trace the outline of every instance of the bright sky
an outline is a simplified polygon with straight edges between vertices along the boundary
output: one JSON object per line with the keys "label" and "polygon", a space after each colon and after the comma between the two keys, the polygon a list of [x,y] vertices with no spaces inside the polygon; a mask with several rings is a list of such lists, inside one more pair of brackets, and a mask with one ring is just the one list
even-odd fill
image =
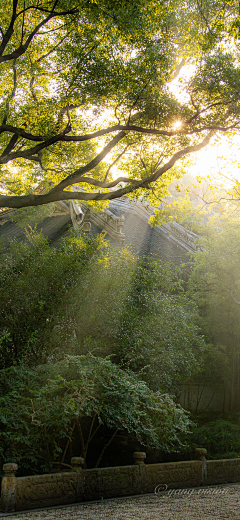
{"label": "bright sky", "polygon": [[[236,179],[240,181],[240,135],[229,136],[226,134],[219,134],[218,138],[212,138],[210,145],[196,153],[191,155],[191,160],[192,164],[188,170],[193,176],[197,176],[206,177],[210,175],[218,178],[219,174],[219,181],[220,185],[224,181],[225,186],[228,188],[232,185],[231,179]],[[183,102],[185,101],[189,101],[189,96],[184,88],[184,84],[187,79],[188,82],[194,71],[194,66],[185,66],[176,79],[175,79],[168,85],[170,90],[176,98]],[[229,179],[224,178],[223,175]]]}
{"label": "bright sky", "polygon": [[189,171],[192,175],[206,177],[210,175],[215,177],[220,175],[220,183],[222,179],[227,182],[223,175],[229,179],[228,187],[232,184],[230,179],[235,179],[240,180],[240,135],[231,136],[231,138],[226,135],[222,135],[219,139],[195,154],[191,157],[193,164],[189,167]]}

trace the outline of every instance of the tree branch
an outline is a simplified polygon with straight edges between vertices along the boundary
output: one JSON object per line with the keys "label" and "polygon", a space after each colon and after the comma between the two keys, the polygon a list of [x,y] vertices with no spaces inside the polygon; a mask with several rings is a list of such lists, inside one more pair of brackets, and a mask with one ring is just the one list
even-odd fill
{"label": "tree branch", "polygon": [[1,57],[8,43],[9,42],[14,31],[14,24],[16,19],[16,15],[18,0],[13,0],[12,15],[10,23],[8,28],[6,32],[3,36],[2,42],[0,46],[0,57]]}
{"label": "tree branch", "polygon": [[173,74],[172,79],[172,81],[177,78],[180,72],[183,67],[187,62],[189,60],[183,59],[182,59],[180,63],[177,65],[175,69],[170,72],[170,75]]}
{"label": "tree branch", "polygon": [[167,171],[180,159],[186,155],[198,151],[204,147],[208,144],[209,144],[211,138],[214,132],[210,132],[199,144],[190,146],[184,149],[179,151],[175,154],[173,156],[169,161],[158,170],[151,175],[148,179],[148,182],[152,182],[155,181]]}
{"label": "tree branch", "polygon": [[202,7],[199,2],[199,0],[197,0],[197,3],[198,9],[203,21],[204,21],[208,30],[212,36],[214,36],[209,26],[209,24],[207,18],[206,18],[204,13],[202,9]]}
{"label": "tree branch", "polygon": [[[20,152],[15,152],[11,153],[4,157],[0,158],[0,164],[5,164],[10,161],[17,158],[25,158],[31,160],[32,157],[36,154],[37,154],[44,149],[54,144],[59,141],[64,140],[63,138],[65,134],[71,130],[71,129],[68,124],[65,129],[62,133],[52,137],[48,139],[42,143],[37,145],[36,146]],[[19,133],[19,135],[23,135],[23,131],[19,132],[17,128],[16,134]],[[0,127],[0,133],[2,133],[1,128],[3,127]]]}
{"label": "tree branch", "polygon": [[38,63],[53,53],[63,42],[69,35],[68,34],[64,36],[60,41],[60,42],[53,47],[50,51],[43,55],[39,58],[37,59],[35,63]]}
{"label": "tree branch", "polygon": [[[154,173],[142,180],[125,178],[119,178],[112,182],[106,185],[102,182],[89,178],[85,177],[79,173],[88,168],[88,172],[96,166],[104,157],[108,153],[106,149],[110,146],[114,146],[113,141],[122,139],[125,134],[121,132],[103,150],[93,161],[86,166],[78,170],[73,174],[53,188],[48,193],[41,195],[34,194],[18,196],[10,196],[0,195],[0,207],[18,208],[41,205],[62,200],[78,200],[89,201],[112,200],[140,188],[148,188],[150,183],[154,182],[173,166],[177,161],[186,155],[199,150],[204,147],[209,143],[212,133],[205,137],[199,144],[188,147],[175,153],[169,161]],[[64,187],[79,183],[80,182],[86,182],[103,187],[105,189],[114,187],[121,182],[125,182],[127,185],[113,191],[101,192],[71,191],[64,191]]]}
{"label": "tree branch", "polygon": [[[0,127],[0,134],[4,133],[5,132],[16,134],[28,140],[39,142],[40,141],[44,141],[45,139],[45,137],[40,135],[35,135],[25,131],[23,128],[16,127],[12,125],[9,125],[5,123],[3,123]],[[61,135],[60,133],[59,136]]]}
{"label": "tree branch", "polygon": [[21,38],[21,46],[23,41],[24,35],[24,31],[25,15],[25,0],[24,1],[24,7],[23,18],[22,23]]}
{"label": "tree branch", "polygon": [[98,468],[101,461],[103,457],[105,452],[110,445],[114,439],[119,430],[120,429],[116,429],[109,441],[110,442],[106,443],[101,452],[98,459],[96,464],[95,467],[96,468]]}
{"label": "tree branch", "polygon": [[10,140],[4,151],[2,152],[1,157],[5,157],[4,156],[9,154],[14,147],[18,139],[18,135],[17,134],[13,134],[13,135]]}
{"label": "tree branch", "polygon": [[81,446],[82,448],[82,453],[85,463],[86,466],[86,457],[85,446],[83,434],[82,429],[80,422],[78,418],[76,418],[76,422],[80,437]]}
{"label": "tree branch", "polygon": [[94,169],[108,154],[125,136],[125,132],[122,131],[117,134],[103,149],[92,161],[86,165],[80,168],[70,175],[65,179],[61,181],[59,185],[55,187],[52,191],[61,190],[65,189],[67,187],[80,182],[84,174]]}
{"label": "tree branch", "polygon": [[[20,46],[12,52],[8,54],[4,55],[2,55],[3,52],[5,48],[13,33],[13,29],[9,37],[4,46],[3,50],[1,52],[1,49],[5,40],[3,41],[1,46],[0,47],[0,63],[19,58],[19,57],[25,53],[29,46],[32,40],[37,33],[41,27],[48,23],[52,18],[59,16],[65,16],[69,14],[75,14],[79,11],[76,9],[72,9],[72,10],[54,13],[53,11],[50,12],[48,16],[37,25],[30,34],[27,39],[25,43],[26,44],[20,44]],[[16,2],[19,0],[12,0]]]}
{"label": "tree branch", "polygon": [[44,136],[36,136],[25,131],[24,129],[15,127],[11,125],[2,124],[0,127],[0,133],[7,132],[14,133],[33,141],[41,142],[43,143],[34,147],[18,152],[11,153],[5,156],[0,159],[0,164],[4,164],[17,158],[23,158],[31,160],[31,157],[40,151],[60,141],[69,142],[82,142],[106,135],[113,132],[121,130],[125,132],[132,131],[144,134],[155,135],[162,135],[171,137],[178,135],[190,135],[212,130],[224,132],[233,129],[238,129],[239,122],[225,127],[217,125],[209,125],[199,128],[192,129],[191,131],[180,131],[176,130],[168,131],[141,127],[133,125],[115,125],[102,130],[80,136],[75,136],[67,135],[71,129],[69,124],[63,132],[45,140]]}
{"label": "tree branch", "polygon": [[111,169],[120,159],[125,153],[127,150],[133,143],[128,143],[124,149],[117,157],[109,166],[107,169],[106,174],[104,180],[104,182],[106,182],[108,175]]}
{"label": "tree branch", "polygon": [[[6,102],[5,114],[4,115],[2,124],[0,128],[6,123],[9,114],[10,102],[10,101],[14,98],[16,90],[17,84],[17,76],[15,64],[15,60],[14,60],[12,68],[13,68],[13,87],[12,91],[8,96]],[[1,134],[1,130],[0,132]]]}

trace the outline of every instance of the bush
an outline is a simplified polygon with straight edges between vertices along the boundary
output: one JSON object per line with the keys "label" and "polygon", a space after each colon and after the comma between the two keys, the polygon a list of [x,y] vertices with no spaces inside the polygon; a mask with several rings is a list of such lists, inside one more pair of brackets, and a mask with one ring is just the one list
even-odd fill
{"label": "bush", "polygon": [[10,247],[8,252],[0,256],[0,275],[1,279],[0,296],[0,367],[4,368],[24,362],[29,365],[44,363],[50,354],[54,356],[61,355],[62,345],[56,344],[49,349],[50,339],[52,335],[53,321],[69,291],[78,281],[89,266],[91,260],[101,254],[101,250],[105,248],[104,240],[99,236],[93,240],[83,236],[78,237],[73,234],[68,238],[63,240],[58,249],[51,248],[45,238],[30,229],[26,234],[27,241],[25,243],[14,241],[10,242]]}
{"label": "bush", "polygon": [[207,456],[210,459],[219,459],[240,457],[240,426],[232,422],[221,419],[214,421],[212,421],[202,426],[194,428],[191,435],[191,438],[187,437],[188,446],[187,451],[193,455],[195,448],[200,447],[206,448],[208,453]]}
{"label": "bush", "polygon": [[[114,433],[120,430],[131,433],[144,445],[168,450],[178,443],[179,433],[187,431],[189,423],[187,413],[168,396],[153,391],[131,371],[122,369],[108,359],[97,358],[90,354],[86,356],[68,356],[63,360],[53,365],[42,365],[33,369],[22,366],[2,370],[0,374],[0,455],[3,462],[16,462],[29,471],[46,471],[58,457],[62,458],[63,447],[78,434],[78,457],[81,453],[86,462],[88,447],[94,435],[98,434],[101,425],[106,426],[114,437]],[[84,438],[83,427],[86,418],[91,418],[89,430]],[[103,447],[103,451],[96,463],[99,464],[107,447]]]}

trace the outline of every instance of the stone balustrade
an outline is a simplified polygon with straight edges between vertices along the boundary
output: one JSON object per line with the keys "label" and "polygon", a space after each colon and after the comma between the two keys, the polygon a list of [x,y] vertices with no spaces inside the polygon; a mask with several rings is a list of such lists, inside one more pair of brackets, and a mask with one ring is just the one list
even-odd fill
{"label": "stone balustrade", "polygon": [[74,457],[71,461],[72,468],[70,471],[41,475],[36,475],[16,478],[15,474],[18,468],[17,464],[9,463],[3,466],[5,474],[2,480],[0,510],[5,513],[30,509],[77,503],[82,501],[150,493],[159,492],[159,489],[192,488],[206,485],[221,484],[240,481],[240,459],[215,460],[207,461],[205,457],[207,451],[203,448],[199,448],[195,451],[199,460],[167,463],[145,464],[146,452],[134,452],[134,465],[105,468],[83,469],[84,459],[80,457]]}

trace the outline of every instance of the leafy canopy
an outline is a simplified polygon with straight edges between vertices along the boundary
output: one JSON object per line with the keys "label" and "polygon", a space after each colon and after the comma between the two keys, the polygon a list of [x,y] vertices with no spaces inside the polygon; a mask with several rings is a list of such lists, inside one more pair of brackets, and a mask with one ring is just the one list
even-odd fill
{"label": "leafy canopy", "polygon": [[[85,276],[95,257],[101,256],[105,248],[105,244],[100,236],[94,239],[88,239],[84,236],[77,237],[73,234],[67,240],[63,240],[57,249],[50,247],[47,240],[41,235],[29,229],[26,234],[26,243],[13,241],[9,243],[9,249],[0,255],[0,275],[1,279],[0,294],[0,367],[2,368],[24,362],[29,365],[43,363],[52,355],[54,357],[54,349],[50,350],[51,345],[50,338],[54,334],[53,325],[65,298],[67,298],[69,290],[73,288],[80,278]],[[59,342],[59,335],[55,350],[61,355],[64,343]],[[60,317],[56,325],[61,326]]]}
{"label": "leafy canopy", "polygon": [[[98,428],[102,425],[132,433],[143,445],[169,450],[178,440],[178,433],[187,431],[189,423],[187,415],[181,407],[175,404],[170,397],[150,390],[146,384],[130,371],[123,370],[109,360],[88,355],[89,356],[68,356],[62,361],[52,365],[44,365],[31,369],[23,366],[2,370],[0,374],[0,455],[3,460],[19,462],[26,467],[46,469],[61,452],[61,441],[68,438],[69,430],[76,422],[82,432],[82,421],[87,417],[93,417],[97,420]],[[47,454],[43,453],[47,444]]]}
{"label": "leafy canopy", "polygon": [[[233,131],[238,127],[240,80],[237,51],[229,42],[239,36],[238,4],[231,0],[227,2],[202,2],[127,0],[98,0],[94,1],[80,0],[2,0],[0,10],[0,68],[1,72],[0,91],[0,206],[16,208],[49,203],[58,200],[75,199],[87,202],[97,201],[104,205],[109,200],[127,193],[140,195],[147,192],[150,201],[161,199],[166,193],[168,183],[176,173],[174,166],[190,154],[206,146],[215,132]],[[183,77],[178,93],[172,89],[172,82],[184,66],[191,67],[192,74]],[[41,192],[35,188],[40,185],[45,189]],[[121,174],[117,178],[114,166]]]}
{"label": "leafy canopy", "polygon": [[86,354],[90,352],[103,357],[110,355],[112,360],[124,368],[130,368],[141,375],[154,390],[175,392],[180,381],[199,370],[204,344],[200,331],[196,324],[198,317],[197,307],[184,295],[180,269],[160,261],[137,259],[128,248],[112,249],[99,235],[95,240],[73,235],[62,241],[58,249],[52,249],[42,235],[28,230],[25,243],[10,242],[8,252],[0,256],[1,287],[0,292],[0,360],[2,368],[23,363],[29,367],[62,359],[65,354]]}

